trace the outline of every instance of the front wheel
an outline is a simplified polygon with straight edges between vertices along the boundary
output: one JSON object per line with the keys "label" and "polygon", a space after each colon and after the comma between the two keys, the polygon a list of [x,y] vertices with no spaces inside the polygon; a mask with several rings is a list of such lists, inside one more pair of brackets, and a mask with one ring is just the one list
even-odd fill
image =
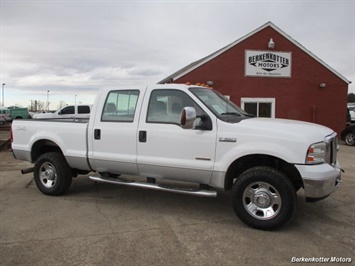
{"label": "front wheel", "polygon": [[36,161],[34,167],[34,179],[37,186],[39,190],[43,193],[47,195],[56,196],[63,194],[68,190],[71,184],[73,175],[72,171],[65,158],[62,154],[55,152],[49,152],[41,155]]}
{"label": "front wheel", "polygon": [[265,230],[271,230],[279,228],[289,222],[294,214],[296,207],[296,191],[291,181],[282,173],[270,167],[254,167],[241,174],[233,184],[232,193],[232,202],[234,210],[238,217],[246,224],[254,228]]}

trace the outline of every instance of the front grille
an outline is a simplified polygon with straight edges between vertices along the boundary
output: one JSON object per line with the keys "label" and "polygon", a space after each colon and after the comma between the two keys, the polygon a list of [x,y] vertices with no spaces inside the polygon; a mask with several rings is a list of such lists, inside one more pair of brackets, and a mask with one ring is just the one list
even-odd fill
{"label": "front grille", "polygon": [[331,135],[327,137],[326,137],[325,141],[327,146],[326,149],[326,162],[332,165],[335,165],[336,163],[338,147],[338,141],[336,133],[335,133]]}

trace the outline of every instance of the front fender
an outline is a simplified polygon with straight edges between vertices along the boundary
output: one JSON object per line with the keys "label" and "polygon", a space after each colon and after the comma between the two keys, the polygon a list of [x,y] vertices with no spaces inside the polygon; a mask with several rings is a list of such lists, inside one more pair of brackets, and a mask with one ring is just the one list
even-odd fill
{"label": "front fender", "polygon": [[276,143],[261,141],[255,141],[251,142],[244,142],[241,144],[237,142],[235,143],[223,143],[219,142],[217,143],[216,160],[214,170],[221,172],[226,172],[229,166],[236,160],[245,156],[258,154],[272,156],[281,159],[286,162],[291,163],[304,163],[305,158],[307,149],[308,148],[301,144],[296,147],[291,147],[287,145]]}

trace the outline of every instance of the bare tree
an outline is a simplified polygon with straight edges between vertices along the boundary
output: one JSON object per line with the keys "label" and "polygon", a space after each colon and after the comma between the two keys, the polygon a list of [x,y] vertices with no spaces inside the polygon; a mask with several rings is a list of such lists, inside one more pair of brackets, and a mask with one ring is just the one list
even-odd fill
{"label": "bare tree", "polygon": [[348,103],[355,103],[355,94],[353,93],[349,93],[348,96]]}
{"label": "bare tree", "polygon": [[45,109],[45,103],[42,101],[38,101],[40,100],[36,101],[36,110],[39,111],[44,111]]}
{"label": "bare tree", "polygon": [[65,101],[60,101],[60,103],[58,105],[58,109],[60,109],[65,106],[66,106],[66,105]]}

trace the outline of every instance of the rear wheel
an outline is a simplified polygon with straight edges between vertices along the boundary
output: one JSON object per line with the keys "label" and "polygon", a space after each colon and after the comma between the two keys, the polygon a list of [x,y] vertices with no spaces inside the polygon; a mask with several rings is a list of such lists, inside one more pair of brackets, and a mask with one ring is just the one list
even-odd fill
{"label": "rear wheel", "polygon": [[234,211],[241,220],[248,225],[257,229],[270,230],[276,229],[288,223],[294,214],[296,206],[296,191],[291,181],[282,173],[270,167],[255,167],[246,171],[239,176],[233,185],[232,192],[232,200]]}
{"label": "rear wheel", "polygon": [[47,195],[55,196],[63,194],[68,190],[71,184],[73,174],[71,169],[67,162],[62,154],[54,152],[42,154],[35,163],[34,168],[34,179],[37,186],[39,190],[43,193]]}

